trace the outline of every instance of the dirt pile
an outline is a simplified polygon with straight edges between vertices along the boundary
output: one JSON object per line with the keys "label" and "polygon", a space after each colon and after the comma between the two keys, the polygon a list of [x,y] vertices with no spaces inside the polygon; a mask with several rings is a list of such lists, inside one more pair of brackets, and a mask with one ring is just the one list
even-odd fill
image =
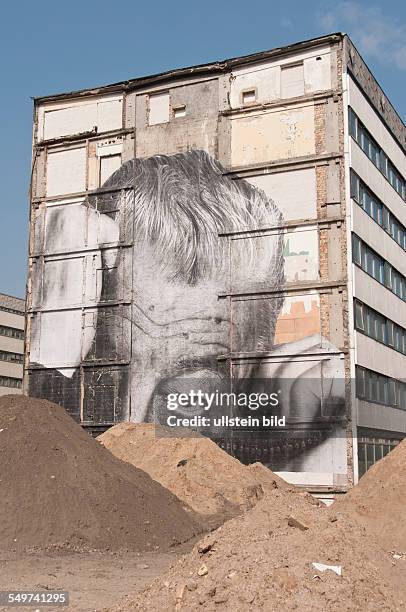
{"label": "dirt pile", "polygon": [[334,503],[332,510],[336,512],[346,513],[351,518],[367,528],[368,532],[375,537],[386,550],[403,553],[406,558],[406,439],[381,460],[372,466],[360,480],[358,484],[343,497]]}
{"label": "dirt pile", "polygon": [[[179,610],[191,612],[198,609],[235,611],[270,610],[300,610],[348,612],[381,610],[391,612],[405,609],[406,601],[403,569],[392,561],[358,525],[341,515],[335,516],[325,508],[313,506],[299,494],[277,488],[270,492],[252,509],[243,515],[231,520],[202,540],[167,573],[138,594],[128,596],[109,612],[121,612],[129,610]],[[341,567],[341,576],[332,570],[322,571],[313,566],[312,562]]]}
{"label": "dirt pile", "polygon": [[277,484],[282,488],[289,486],[260,463],[245,466],[225,452],[209,439],[183,430],[184,437],[173,437],[173,432],[168,428],[147,424],[120,423],[99,436],[98,440],[116,456],[147,472],[152,478],[164,486],[198,513],[204,516],[206,523],[215,526],[253,507],[263,496],[265,491]]}
{"label": "dirt pile", "polygon": [[15,395],[0,397],[0,544],[1,548],[52,547],[111,549],[125,548],[131,550],[165,550],[175,543],[187,540],[200,531],[190,509],[186,509],[178,499],[145,473],[116,458],[76,424],[62,408],[49,402]]}

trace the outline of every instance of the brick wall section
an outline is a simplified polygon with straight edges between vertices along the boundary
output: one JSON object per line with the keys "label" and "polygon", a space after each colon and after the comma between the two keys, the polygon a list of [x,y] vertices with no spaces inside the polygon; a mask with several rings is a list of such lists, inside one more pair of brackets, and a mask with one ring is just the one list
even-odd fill
{"label": "brick wall section", "polygon": [[[325,153],[326,104],[315,104],[314,113],[315,147],[315,153]],[[317,205],[317,215],[318,219],[326,217],[326,210],[325,206],[326,200],[326,166],[317,166],[316,171]],[[320,280],[328,280],[328,243],[327,230],[321,230],[319,233],[319,264]],[[322,335],[329,340],[330,337],[330,331],[329,310],[328,297],[322,294],[320,297],[320,308],[321,330]]]}
{"label": "brick wall section", "polygon": [[325,153],[325,122],[326,124],[325,111],[326,107],[324,103],[320,104],[315,104],[314,109],[314,118],[315,140],[315,150],[316,154]]}

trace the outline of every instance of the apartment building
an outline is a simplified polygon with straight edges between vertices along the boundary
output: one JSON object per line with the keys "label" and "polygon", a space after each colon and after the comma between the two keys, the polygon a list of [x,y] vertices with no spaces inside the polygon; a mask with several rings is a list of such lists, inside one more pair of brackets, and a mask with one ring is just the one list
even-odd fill
{"label": "apartment building", "polygon": [[4,294],[0,294],[0,395],[19,393],[22,392],[24,350],[25,300]]}
{"label": "apartment building", "polygon": [[[130,80],[98,88],[35,99],[27,323],[26,386],[30,394],[61,403],[76,420],[96,434],[120,420],[153,421],[162,414],[158,389],[179,389],[186,380],[283,380],[284,408],[290,424],[285,434],[220,432],[213,436],[226,450],[245,462],[262,461],[287,479],[325,496],[345,491],[375,461],[388,452],[405,434],[406,295],[405,126],[348,37],[339,33],[256,54]],[[304,380],[313,381],[309,393],[297,391]]]}

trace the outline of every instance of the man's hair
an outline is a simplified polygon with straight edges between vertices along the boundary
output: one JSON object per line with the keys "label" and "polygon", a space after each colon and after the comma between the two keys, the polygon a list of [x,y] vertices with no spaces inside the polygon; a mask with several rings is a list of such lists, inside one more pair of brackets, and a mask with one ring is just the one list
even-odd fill
{"label": "man's hair", "polygon": [[[158,155],[143,159],[132,159],[121,166],[103,185],[103,189],[117,188],[124,190],[119,197],[117,219],[120,226],[133,226],[134,241],[141,247],[143,243],[151,245],[157,260],[168,273],[168,279],[181,280],[192,285],[203,279],[211,277],[227,259],[227,240],[218,234],[280,225],[282,216],[272,200],[263,192],[242,179],[234,180],[225,174],[221,164],[204,151],[195,150],[171,156]],[[267,238],[266,257],[270,262],[259,261],[253,239],[238,240],[239,247],[235,249],[233,265],[238,265],[238,260],[249,273],[254,267],[268,270],[267,286],[279,287],[283,281],[283,252],[282,237],[279,232]],[[261,248],[261,257],[265,254]]]}

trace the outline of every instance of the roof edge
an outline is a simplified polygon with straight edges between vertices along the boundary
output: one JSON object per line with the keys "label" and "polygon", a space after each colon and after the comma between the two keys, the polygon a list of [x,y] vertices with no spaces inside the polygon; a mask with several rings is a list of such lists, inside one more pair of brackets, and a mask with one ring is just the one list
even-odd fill
{"label": "roof edge", "polygon": [[343,32],[338,32],[272,49],[251,54],[198,65],[174,69],[147,76],[136,77],[136,78],[91,88],[76,90],[32,98],[35,105],[48,102],[56,101],[62,99],[76,98],[87,95],[97,95],[108,93],[122,92],[166,81],[175,78],[199,75],[203,75],[218,74],[224,72],[233,67],[257,62],[277,56],[282,56],[305,48],[342,41],[345,35]]}

